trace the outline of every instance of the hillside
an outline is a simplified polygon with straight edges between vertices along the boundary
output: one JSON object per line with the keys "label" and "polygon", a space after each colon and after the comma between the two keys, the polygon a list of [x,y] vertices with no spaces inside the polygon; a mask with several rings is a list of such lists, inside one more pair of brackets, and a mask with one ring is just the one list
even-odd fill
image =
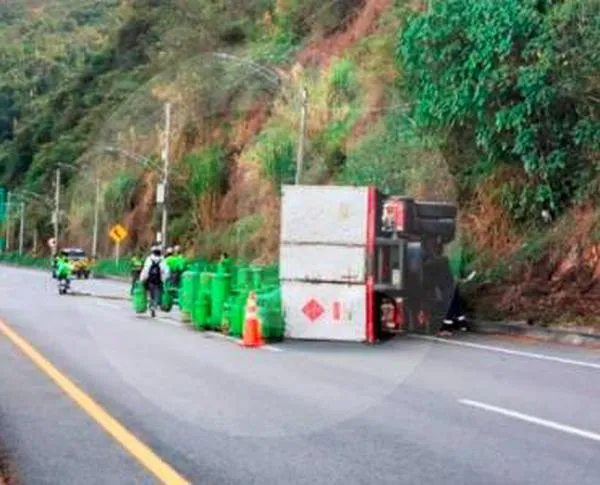
{"label": "hillside", "polygon": [[[278,238],[278,186],[294,179],[302,89],[308,92],[304,183],[375,184],[382,190],[438,200],[457,200],[462,210],[459,242],[469,264],[479,269],[481,277],[474,301],[496,314],[561,316],[596,315],[600,261],[596,206],[600,139],[600,0],[577,0],[441,0],[434,2],[399,0],[276,0],[198,2],[194,0],[66,1],[51,2],[18,1],[0,3],[0,183],[49,195],[56,162],[72,164],[79,168],[64,173],[66,215],[60,223],[72,244],[90,245],[94,174],[102,178],[102,229],[119,220],[131,227],[130,247],[147,247],[155,235],[154,190],[159,176],[124,155],[131,152],[157,161],[165,100],[173,104],[170,236],[197,254],[211,257],[224,249],[242,258],[264,261],[276,258]],[[46,207],[30,203],[28,220],[35,220],[40,239],[51,234]],[[102,241],[102,252],[109,254],[108,241]],[[119,147],[120,157],[106,147]]]}

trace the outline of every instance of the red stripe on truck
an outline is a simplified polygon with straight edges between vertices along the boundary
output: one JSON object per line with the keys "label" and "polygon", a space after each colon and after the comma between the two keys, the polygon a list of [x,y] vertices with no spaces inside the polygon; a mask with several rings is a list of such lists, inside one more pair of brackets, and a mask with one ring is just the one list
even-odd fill
{"label": "red stripe on truck", "polygon": [[367,266],[368,270],[366,286],[366,337],[368,343],[375,343],[374,313],[374,286],[373,265],[375,249],[376,208],[376,192],[375,187],[369,185],[367,195],[368,199],[367,204],[367,256],[368,262]]}

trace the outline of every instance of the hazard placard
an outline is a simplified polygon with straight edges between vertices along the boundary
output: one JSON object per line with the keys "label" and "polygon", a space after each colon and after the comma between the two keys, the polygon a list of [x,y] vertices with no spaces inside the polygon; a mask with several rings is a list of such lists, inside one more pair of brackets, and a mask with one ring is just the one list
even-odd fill
{"label": "hazard placard", "polygon": [[109,236],[115,243],[119,243],[120,242],[126,238],[128,234],[127,230],[122,225],[118,224],[116,224],[111,228],[109,232]]}

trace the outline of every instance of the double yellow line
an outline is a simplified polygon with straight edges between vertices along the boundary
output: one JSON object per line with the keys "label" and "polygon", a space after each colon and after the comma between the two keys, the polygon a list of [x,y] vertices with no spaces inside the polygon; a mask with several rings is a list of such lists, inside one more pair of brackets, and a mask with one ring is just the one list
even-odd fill
{"label": "double yellow line", "polygon": [[0,331],[48,376],[74,401],[110,435],[127,451],[143,465],[161,482],[166,484],[181,485],[190,483],[122,425],[67,377],[63,374],[37,350],[4,322],[0,319]]}

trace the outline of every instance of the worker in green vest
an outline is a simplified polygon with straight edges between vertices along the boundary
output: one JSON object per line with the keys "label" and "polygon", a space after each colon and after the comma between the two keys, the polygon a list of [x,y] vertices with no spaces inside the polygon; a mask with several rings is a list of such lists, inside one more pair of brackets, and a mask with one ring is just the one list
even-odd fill
{"label": "worker in green vest", "polygon": [[181,247],[177,244],[174,248],[174,254],[176,259],[176,263],[177,269],[181,274],[187,270],[187,260],[185,256],[182,252]]}
{"label": "worker in green vest", "polygon": [[219,261],[217,265],[217,274],[226,274],[231,272],[233,264],[233,261],[227,252],[222,252]]}
{"label": "worker in green vest", "polygon": [[173,251],[173,247],[167,247],[165,250],[165,262],[167,265],[171,274],[175,270],[177,265],[177,261]]}
{"label": "worker in green vest", "polygon": [[185,257],[182,253],[180,245],[175,245],[171,250],[171,254],[167,258],[167,264],[171,272],[171,282],[174,288],[179,288],[181,280],[182,275],[187,268],[187,261]]}
{"label": "worker in green vest", "polygon": [[143,267],[144,262],[142,258],[138,254],[134,254],[130,260],[130,272],[132,280],[130,290],[130,294],[133,295],[134,290],[136,282],[138,281]]}
{"label": "worker in green vest", "polygon": [[165,258],[164,260],[170,274],[167,287],[172,291],[176,292],[177,288],[176,282],[177,278],[176,276],[177,268],[177,259],[175,255],[172,247],[167,247],[165,250]]}

